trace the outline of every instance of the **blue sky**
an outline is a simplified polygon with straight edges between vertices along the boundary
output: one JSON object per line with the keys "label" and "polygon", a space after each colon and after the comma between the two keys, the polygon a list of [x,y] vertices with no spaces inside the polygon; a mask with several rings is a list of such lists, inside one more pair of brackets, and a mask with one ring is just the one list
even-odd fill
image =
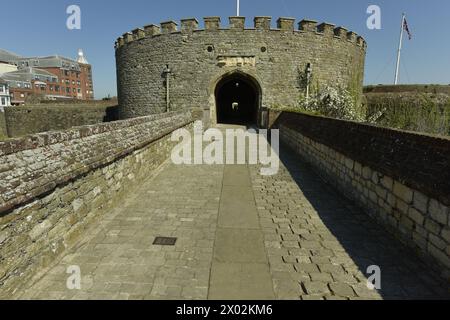
{"label": "blue sky", "polygon": [[[190,17],[195,17],[201,21],[203,16],[221,16],[224,25],[228,24],[228,16],[235,15],[235,0],[167,0],[163,1],[141,0],[130,0],[124,1],[108,0],[23,0],[18,2],[2,0],[2,15],[0,22],[0,28],[3,32],[0,43],[1,48],[26,56],[58,54],[75,58],[78,48],[83,48],[87,58],[93,66],[94,87],[97,99],[109,94],[116,95],[115,62],[113,45],[116,38],[125,32],[147,24]],[[267,15],[274,17],[273,26],[278,16],[294,17],[299,20],[306,18],[342,25],[362,35],[368,42],[365,79],[365,84],[393,83],[395,60],[398,41],[401,13],[406,11],[409,26],[414,38],[410,41],[405,39],[400,79],[400,83],[433,83],[450,84],[450,1],[446,0],[343,0],[339,1],[331,0],[312,1],[294,0],[241,0],[241,15],[248,17],[246,25],[251,26],[254,16]],[[71,4],[80,5],[82,14],[82,30],[67,30],[66,25],[67,16],[66,9]],[[381,6],[382,30],[370,30],[366,27],[367,7],[372,4]]]}

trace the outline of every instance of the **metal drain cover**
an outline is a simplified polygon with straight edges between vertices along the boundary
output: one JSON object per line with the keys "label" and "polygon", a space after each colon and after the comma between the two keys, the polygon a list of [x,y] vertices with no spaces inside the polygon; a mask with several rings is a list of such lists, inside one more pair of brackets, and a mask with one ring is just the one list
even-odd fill
{"label": "metal drain cover", "polygon": [[153,243],[153,245],[171,246],[174,246],[177,240],[177,238],[169,237],[156,237]]}

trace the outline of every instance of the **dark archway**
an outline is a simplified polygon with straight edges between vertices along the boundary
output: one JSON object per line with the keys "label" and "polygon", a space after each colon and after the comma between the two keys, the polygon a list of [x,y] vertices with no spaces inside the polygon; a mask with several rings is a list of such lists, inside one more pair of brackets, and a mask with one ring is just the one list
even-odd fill
{"label": "dark archway", "polygon": [[233,73],[233,74],[226,76],[218,82],[215,91],[217,123],[236,124],[240,124],[249,125],[256,124],[257,120],[257,116],[261,98],[261,91],[259,86],[255,80],[249,76],[241,73]]}

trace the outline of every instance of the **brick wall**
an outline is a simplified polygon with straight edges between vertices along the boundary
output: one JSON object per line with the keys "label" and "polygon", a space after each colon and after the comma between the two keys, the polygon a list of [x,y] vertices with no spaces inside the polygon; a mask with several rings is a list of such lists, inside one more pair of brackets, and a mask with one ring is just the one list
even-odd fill
{"label": "brick wall", "polygon": [[131,192],[139,182],[152,176],[156,169],[169,157],[173,144],[170,140],[170,133],[177,128],[190,125],[193,120],[190,111],[185,111],[75,128],[66,131],[37,134],[0,143],[0,298],[8,298],[20,286],[31,284],[30,280],[40,271],[44,269],[67,248],[74,244],[87,225]]}
{"label": "brick wall", "polygon": [[321,176],[340,191],[363,207],[372,216],[385,225],[387,229],[403,242],[413,248],[433,266],[443,273],[444,278],[450,279],[450,138],[426,135],[370,126],[352,122],[293,113],[281,113],[274,123],[274,127],[279,127],[281,140],[292,148],[311,164]]}
{"label": "brick wall", "polygon": [[67,129],[76,126],[87,125],[105,122],[112,121],[117,119],[117,106],[99,105],[52,105],[21,106],[5,108],[5,114],[8,136],[13,137],[17,137],[35,133]]}

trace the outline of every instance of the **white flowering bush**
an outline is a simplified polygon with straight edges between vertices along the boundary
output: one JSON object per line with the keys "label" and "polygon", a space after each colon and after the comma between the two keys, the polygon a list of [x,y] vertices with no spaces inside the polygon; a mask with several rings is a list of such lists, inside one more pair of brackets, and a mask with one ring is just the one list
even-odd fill
{"label": "white flowering bush", "polygon": [[366,121],[365,116],[365,112],[358,106],[357,106],[353,97],[348,90],[328,86],[314,93],[307,99],[304,97],[300,97],[300,107],[306,111],[312,113],[340,119],[358,121],[362,122]]}

